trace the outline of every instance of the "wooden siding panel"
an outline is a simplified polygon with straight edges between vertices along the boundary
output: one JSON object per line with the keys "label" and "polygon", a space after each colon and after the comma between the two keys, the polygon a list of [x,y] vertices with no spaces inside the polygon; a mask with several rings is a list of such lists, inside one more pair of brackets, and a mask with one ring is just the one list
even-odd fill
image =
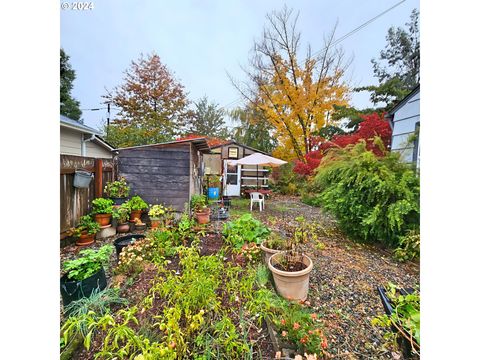
{"label": "wooden siding panel", "polygon": [[131,194],[141,196],[148,204],[157,204],[161,203],[173,207],[178,211],[183,211],[185,203],[189,201],[190,167],[190,148],[189,144],[179,144],[178,146],[166,147],[155,147],[128,149],[119,150],[118,163],[118,169],[120,176],[124,176],[131,187]]}

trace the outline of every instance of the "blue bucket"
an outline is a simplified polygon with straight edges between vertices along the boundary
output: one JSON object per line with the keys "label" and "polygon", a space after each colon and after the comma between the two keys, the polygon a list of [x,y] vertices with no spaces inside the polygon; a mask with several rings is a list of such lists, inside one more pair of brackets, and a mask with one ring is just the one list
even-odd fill
{"label": "blue bucket", "polygon": [[211,199],[218,199],[219,197],[219,188],[209,188],[208,191],[208,198]]}

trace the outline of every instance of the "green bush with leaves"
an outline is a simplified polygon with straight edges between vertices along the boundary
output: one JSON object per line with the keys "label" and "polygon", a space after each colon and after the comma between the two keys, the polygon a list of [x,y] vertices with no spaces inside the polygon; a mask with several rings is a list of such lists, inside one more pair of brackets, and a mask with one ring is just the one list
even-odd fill
{"label": "green bush with leaves", "polygon": [[136,195],[137,196],[133,196],[127,203],[130,210],[135,210],[135,211],[147,209],[148,207],[148,205],[140,196]]}
{"label": "green bush with leaves", "polygon": [[400,237],[399,243],[399,247],[394,250],[394,256],[397,260],[402,261],[412,260],[416,259],[420,257],[420,233],[416,230],[411,230],[405,235]]}
{"label": "green bush with leaves", "polygon": [[114,204],[113,200],[104,198],[97,198],[93,200],[92,201],[92,213],[95,214],[111,214],[113,211],[113,204]]}
{"label": "green bush with leaves", "polygon": [[108,182],[105,186],[104,191],[106,195],[106,196],[110,197],[119,198],[125,198],[129,196],[130,191],[130,187],[127,183],[125,178],[121,177],[118,181]]}
{"label": "green bush with leaves", "polygon": [[190,204],[191,208],[195,211],[199,211],[206,208],[207,204],[207,199],[205,195],[201,194],[195,194],[191,196]]}
{"label": "green bush with leaves", "polygon": [[80,219],[79,223],[76,228],[71,228],[69,233],[73,236],[78,238],[84,232],[85,232],[90,235],[95,234],[100,230],[100,225],[95,221],[94,220],[90,214],[86,214],[88,215],[81,216]]}
{"label": "green bush with leaves", "polygon": [[117,207],[114,207],[113,210],[112,217],[117,220],[119,224],[123,224],[126,223],[130,215],[130,208],[129,208],[127,203],[123,203],[123,204]]}
{"label": "green bush with leaves", "polygon": [[229,245],[237,249],[240,249],[244,243],[253,243],[260,244],[267,238],[271,231],[260,221],[254,218],[249,212],[237,219],[226,223],[223,228],[223,234],[225,237],[225,242]]}
{"label": "green bush with leaves", "polygon": [[366,149],[366,143],[362,141],[352,146],[331,149],[318,168],[313,187],[317,193],[314,202],[319,204],[336,216],[341,229],[354,239],[366,241],[380,242],[390,246],[398,246],[401,237],[411,230],[419,229],[419,200],[420,188],[419,179],[409,165],[400,161],[398,153],[385,153],[384,157],[379,157]]}
{"label": "green bush with leaves", "polygon": [[297,174],[293,171],[294,165],[293,163],[289,163],[280,167],[279,171],[274,173],[274,182],[271,187],[274,192],[286,195],[300,195],[306,184],[305,178]]}
{"label": "green bush with leaves", "polygon": [[86,249],[79,252],[80,257],[76,259],[65,261],[63,265],[63,269],[67,274],[68,279],[79,281],[86,279],[100,270],[103,266],[107,265],[113,250],[113,246],[108,244],[103,246],[99,250]]}

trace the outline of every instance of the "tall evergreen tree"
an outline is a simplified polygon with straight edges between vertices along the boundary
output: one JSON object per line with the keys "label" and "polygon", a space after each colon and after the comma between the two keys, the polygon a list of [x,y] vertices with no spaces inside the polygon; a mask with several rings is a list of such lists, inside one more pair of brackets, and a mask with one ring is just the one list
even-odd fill
{"label": "tall evergreen tree", "polygon": [[75,72],[69,62],[70,58],[61,47],[60,52],[60,114],[64,115],[75,120],[80,120],[82,112],[79,107],[80,107],[80,103],[70,95],[73,88],[73,82],[76,77]]}
{"label": "tall evergreen tree", "polygon": [[[387,42],[385,49],[380,52],[379,59],[372,59],[374,75],[379,79],[379,86],[366,86],[355,89],[359,91],[366,90],[371,92],[370,100],[375,104],[382,103],[386,104],[385,109],[388,110],[396,103],[405,97],[420,81],[420,47],[419,24],[419,13],[417,9],[413,9],[410,18],[410,22],[406,22],[407,29],[396,27],[389,28],[386,38]],[[386,62],[386,66],[382,64]]]}
{"label": "tall evergreen tree", "polygon": [[207,96],[203,96],[195,105],[195,107],[193,119],[187,127],[187,132],[200,135],[217,138],[226,138],[228,134],[225,124],[224,118],[225,112],[215,103],[209,103]]}

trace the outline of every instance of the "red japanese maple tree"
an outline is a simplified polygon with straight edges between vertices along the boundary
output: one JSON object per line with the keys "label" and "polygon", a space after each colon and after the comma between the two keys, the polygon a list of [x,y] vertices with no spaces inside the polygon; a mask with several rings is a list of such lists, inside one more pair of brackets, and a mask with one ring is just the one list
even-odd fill
{"label": "red japanese maple tree", "polygon": [[329,142],[322,139],[317,139],[318,143],[318,150],[312,151],[306,154],[305,158],[306,162],[304,163],[297,161],[294,168],[295,172],[301,175],[309,176],[313,174],[315,169],[319,166],[323,157],[330,148],[335,147],[339,147],[343,148],[351,144],[355,144],[362,139],[366,141],[367,149],[371,151],[378,156],[383,156],[383,151],[374,143],[374,139],[377,135],[382,141],[385,149],[389,149],[391,142],[391,137],[392,131],[388,122],[383,118],[384,114],[373,113],[366,115],[360,115],[364,120],[359,125],[358,130],[351,134],[339,135],[335,135]]}

